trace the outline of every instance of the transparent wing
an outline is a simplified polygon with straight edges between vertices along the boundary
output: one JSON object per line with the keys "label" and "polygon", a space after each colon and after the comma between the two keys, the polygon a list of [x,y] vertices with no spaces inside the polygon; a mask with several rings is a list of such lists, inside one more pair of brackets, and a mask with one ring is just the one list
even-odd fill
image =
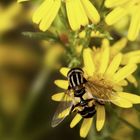
{"label": "transparent wing", "polygon": [[64,95],[61,101],[58,106],[56,111],[53,117],[51,125],[53,127],[55,127],[63,121],[67,115],[69,115],[70,112],[73,104],[72,100],[70,100],[70,95],[69,97],[70,90],[67,90]]}
{"label": "transparent wing", "polygon": [[112,90],[112,88],[108,86],[108,87],[104,85],[99,84],[94,82],[89,81],[85,83],[86,91],[88,93],[92,95],[94,99],[100,101],[104,101],[108,102],[114,100],[116,100],[116,97],[120,97]]}

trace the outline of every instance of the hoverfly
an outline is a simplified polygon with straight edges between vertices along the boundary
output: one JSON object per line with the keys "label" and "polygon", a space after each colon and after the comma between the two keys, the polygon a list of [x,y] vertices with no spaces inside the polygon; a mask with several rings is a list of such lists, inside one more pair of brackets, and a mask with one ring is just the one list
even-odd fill
{"label": "hoverfly", "polygon": [[[112,91],[109,87],[105,87],[99,84],[93,82],[84,78],[84,73],[82,69],[78,68],[73,68],[68,72],[67,77],[69,82],[69,86],[67,90],[66,90],[61,102],[58,107],[56,111],[52,120],[52,127],[54,127],[56,126],[63,121],[66,116],[75,110],[76,107],[77,108],[79,109],[76,109],[77,113],[82,114],[80,115],[84,118],[89,118],[93,116],[96,112],[95,106],[95,102],[97,102],[100,104],[104,104],[104,102],[109,100],[108,96],[110,95]],[[68,110],[68,112],[63,115],[61,115],[64,110]],[[86,99],[82,98],[86,95],[87,95],[87,97]],[[104,92],[105,94],[103,97],[101,96]],[[68,99],[71,98],[71,100]],[[78,98],[78,102],[77,100]]]}

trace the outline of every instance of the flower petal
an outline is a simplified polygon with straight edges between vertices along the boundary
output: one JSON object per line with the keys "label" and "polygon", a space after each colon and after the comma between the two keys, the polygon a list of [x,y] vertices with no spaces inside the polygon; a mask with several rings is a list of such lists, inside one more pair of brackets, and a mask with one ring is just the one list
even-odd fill
{"label": "flower petal", "polygon": [[95,70],[95,65],[93,61],[93,57],[92,50],[88,48],[86,49],[84,49],[83,56],[84,64],[86,72],[87,72],[88,76],[93,76],[93,74]]}
{"label": "flower petal", "polygon": [[140,96],[130,93],[124,92],[117,92],[117,93],[120,97],[125,99],[129,101],[134,104],[139,104],[140,102]]}
{"label": "flower petal", "polygon": [[78,22],[77,21],[77,17],[76,16],[77,12],[75,8],[74,9],[75,5],[75,1],[73,0],[69,1],[66,1],[66,9],[69,22],[70,26],[71,26],[72,30],[76,30],[80,28],[80,26]]}
{"label": "flower petal", "polygon": [[137,69],[137,65],[133,64],[129,64],[125,66],[118,71],[114,74],[114,81],[117,83],[121,81],[130,75]]}
{"label": "flower petal", "polygon": [[97,131],[99,131],[103,128],[105,120],[105,109],[103,105],[97,105],[97,119],[96,117],[97,121],[96,119],[96,125]]}
{"label": "flower petal", "polygon": [[112,25],[118,21],[127,14],[127,10],[123,9],[125,8],[118,7],[116,8],[112,11],[106,16],[105,20],[108,25]]}
{"label": "flower petal", "polygon": [[114,85],[113,88],[115,91],[123,91],[123,90],[122,86],[118,85]]}
{"label": "flower petal", "polygon": [[123,80],[119,82],[118,85],[123,86],[127,86],[128,84],[129,83],[125,80]]}
{"label": "flower petal", "polygon": [[18,3],[28,1],[30,0],[19,0],[17,1]]}
{"label": "flower petal", "polygon": [[64,89],[68,89],[68,85],[69,85],[67,80],[56,80],[54,81],[55,85],[56,85],[61,88]]}
{"label": "flower petal", "polygon": [[82,3],[87,15],[92,22],[94,23],[98,23],[100,20],[100,16],[98,12],[92,3],[88,0],[81,0]]}
{"label": "flower petal", "polygon": [[106,0],[105,2],[105,6],[108,8],[110,8],[118,6],[124,4],[130,0]]}
{"label": "flower petal", "polygon": [[[130,23],[130,26],[128,31],[128,38],[129,40],[134,41],[138,35],[140,30],[140,15],[135,13],[132,15],[131,23]],[[139,10],[139,9],[138,9]],[[138,12],[139,12],[139,11]]]}
{"label": "flower petal", "polygon": [[34,23],[39,24],[39,23],[45,15],[47,15],[50,10],[52,7],[54,3],[52,0],[47,0],[49,1],[44,1],[35,12],[32,19]]}
{"label": "flower petal", "polygon": [[102,47],[103,49],[101,55],[99,68],[98,73],[102,73],[102,74],[106,71],[109,61],[109,59],[110,55],[109,57],[110,53],[109,46]]}
{"label": "flower petal", "polygon": [[87,136],[92,124],[93,120],[93,118],[87,118],[89,119],[84,119],[80,129],[80,136],[84,138]]}
{"label": "flower petal", "polygon": [[107,69],[106,73],[105,74],[110,76],[114,75],[114,74],[118,69],[122,59],[122,54],[119,54],[115,56],[111,62],[108,68]]}
{"label": "flower petal", "polygon": [[77,0],[75,1],[74,2],[76,7],[75,8],[77,9],[77,13],[73,13],[76,14],[77,14],[77,19],[79,23],[80,27],[81,25],[84,26],[88,24],[88,19],[84,9],[82,5],[81,0]]}
{"label": "flower petal", "polygon": [[64,67],[60,69],[60,73],[64,76],[67,77],[67,75],[70,69],[66,67]]}
{"label": "flower petal", "polygon": [[82,118],[83,117],[79,114],[76,114],[76,115],[70,124],[71,129],[72,128],[76,126],[80,121]]}
{"label": "flower petal", "polygon": [[138,87],[138,83],[136,79],[133,75],[131,75],[127,77],[127,79],[130,83],[134,84],[135,87]]}
{"label": "flower petal", "polygon": [[111,49],[111,54],[114,55],[118,54],[122,49],[126,47],[128,40],[125,38],[123,38],[121,39],[115,43],[114,43],[110,49]]}
{"label": "flower petal", "polygon": [[55,18],[58,12],[61,5],[61,0],[55,0],[52,7],[51,8],[47,14],[46,12],[46,16],[42,18],[42,20],[40,24],[40,26],[39,26],[42,31],[46,31],[50,26]]}
{"label": "flower petal", "polygon": [[64,94],[66,93],[63,92],[59,93],[52,95],[51,99],[52,97],[52,100],[57,101],[61,101],[64,96]]}
{"label": "flower petal", "polygon": [[101,47],[109,47],[110,45],[110,43],[108,39],[103,39],[102,42]]}
{"label": "flower petal", "polygon": [[58,117],[58,118],[62,118],[68,116],[70,112],[70,108],[68,108],[66,109],[59,114]]}
{"label": "flower petal", "polygon": [[125,108],[131,108],[133,106],[131,102],[125,99],[118,96],[114,97],[114,95],[111,100],[112,103],[120,107]]}
{"label": "flower petal", "polygon": [[140,63],[140,50],[135,50],[137,51],[132,51],[125,54],[123,56],[122,64],[135,63]]}

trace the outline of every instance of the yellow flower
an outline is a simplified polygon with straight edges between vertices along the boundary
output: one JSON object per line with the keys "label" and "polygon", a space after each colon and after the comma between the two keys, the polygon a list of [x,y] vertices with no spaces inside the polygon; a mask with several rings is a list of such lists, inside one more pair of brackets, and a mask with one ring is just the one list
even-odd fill
{"label": "yellow flower", "polygon": [[139,59],[140,54],[140,50],[135,50],[128,52],[122,52],[125,47],[127,46],[127,42],[128,42],[126,38],[121,38],[121,39],[115,42],[114,44],[110,45],[110,43],[108,39],[104,39],[103,38],[102,43],[100,47],[101,48],[96,49],[96,47],[93,47],[93,52],[97,53],[96,54],[101,51],[101,50],[104,46],[108,46],[110,49],[110,57],[112,57],[117,54],[121,52],[123,55],[122,54],[122,59],[121,64],[124,65],[128,64],[129,63],[136,63],[134,64],[140,63],[140,57]]}
{"label": "yellow flower", "polygon": [[[92,23],[96,24],[100,21],[100,17],[97,10],[96,9],[92,3],[88,0],[63,0],[64,3],[65,3],[67,15],[69,22],[70,25],[73,30],[77,30],[80,29],[81,26],[84,26],[88,24],[89,23],[89,19]],[[45,31],[50,27],[59,11],[59,10],[61,6],[61,2],[62,0],[44,0],[44,1],[35,12],[33,16],[33,21],[34,23],[39,24],[40,29],[43,31]],[[18,0],[18,2],[27,1],[29,0]]]}
{"label": "yellow flower", "polygon": [[0,34],[1,34],[10,29],[14,27],[15,27],[16,23],[14,19],[21,11],[22,7],[21,9],[21,6],[16,3],[12,3],[11,5],[6,8],[0,7]]}
{"label": "yellow flower", "polygon": [[[91,49],[87,48],[88,49],[84,49],[83,55],[84,67],[83,65],[84,76],[86,80],[92,83],[91,87],[88,87],[88,92],[85,93],[85,96],[89,96],[87,94],[93,95],[94,98],[95,94],[95,93],[89,91],[93,91],[92,87],[96,84],[101,86],[97,89],[99,94],[97,96],[98,98],[96,99],[93,102],[95,106],[96,112],[96,127],[99,132],[102,128],[103,128],[105,120],[105,108],[104,103],[105,105],[106,101],[114,104],[120,107],[125,108],[130,108],[134,105],[132,104],[136,104],[140,103],[140,96],[136,95],[126,92],[123,91],[123,87],[127,85],[127,77],[132,75],[136,70],[137,68],[136,64],[132,63],[129,63],[124,66],[121,66],[122,56],[121,52],[113,55],[115,56],[110,57],[111,53],[110,54],[111,48],[107,45],[106,45],[96,52]],[[92,125],[93,121],[93,117],[89,118],[83,118],[78,112],[70,124],[71,129],[75,126],[83,119],[83,121],[80,130],[80,136],[85,138],[87,135]],[[70,83],[66,80],[56,80],[55,83],[57,86],[67,91],[69,84]],[[56,101],[61,101],[63,96],[66,93],[62,92],[61,93],[53,94],[52,99]],[[60,71],[64,76],[66,76],[70,69],[68,68],[61,68]],[[61,117],[65,115],[69,115],[69,110],[64,110],[60,117]],[[105,101],[101,102],[97,99],[99,98],[104,100]],[[94,91],[96,91],[95,88]]]}
{"label": "yellow flower", "polygon": [[[120,53],[122,54],[121,65],[126,65],[130,63],[136,64],[140,63],[140,50],[136,50],[129,52],[123,53],[122,51],[127,45],[127,39],[125,38],[123,38],[119,40],[112,45],[111,46],[109,40],[105,39],[102,40],[102,46],[101,44],[100,48],[93,47],[93,58],[97,64],[98,66],[98,62],[97,61],[98,61],[101,56],[101,53],[102,51],[105,46],[108,47],[109,47],[110,51],[110,60],[112,60],[112,58],[116,55]],[[136,88],[137,86],[137,81],[133,75],[131,75],[127,77],[127,80],[131,83],[135,85]],[[96,58],[97,60],[96,62]]]}
{"label": "yellow flower", "polygon": [[110,0],[106,0],[105,2],[105,6],[108,8],[113,8],[113,10],[106,16],[105,20],[108,25],[112,25],[117,22],[121,19],[126,16],[130,16],[130,25],[128,31],[128,39],[132,41],[134,41],[138,36],[140,29],[140,15],[139,11],[140,5],[140,0],[131,0],[133,1],[127,0],[116,0],[114,1]]}

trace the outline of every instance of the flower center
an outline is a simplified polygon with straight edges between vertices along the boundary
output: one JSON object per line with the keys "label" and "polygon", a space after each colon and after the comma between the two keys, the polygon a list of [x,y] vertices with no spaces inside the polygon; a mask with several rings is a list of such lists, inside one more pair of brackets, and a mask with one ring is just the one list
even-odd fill
{"label": "flower center", "polygon": [[93,79],[93,77],[89,77],[87,81],[88,81],[88,88],[89,92],[93,95],[93,98],[94,96],[96,100],[97,98],[97,101],[104,101],[102,102],[110,101],[113,94],[113,87],[110,81],[109,81],[100,75],[96,75],[96,77],[95,75]]}

